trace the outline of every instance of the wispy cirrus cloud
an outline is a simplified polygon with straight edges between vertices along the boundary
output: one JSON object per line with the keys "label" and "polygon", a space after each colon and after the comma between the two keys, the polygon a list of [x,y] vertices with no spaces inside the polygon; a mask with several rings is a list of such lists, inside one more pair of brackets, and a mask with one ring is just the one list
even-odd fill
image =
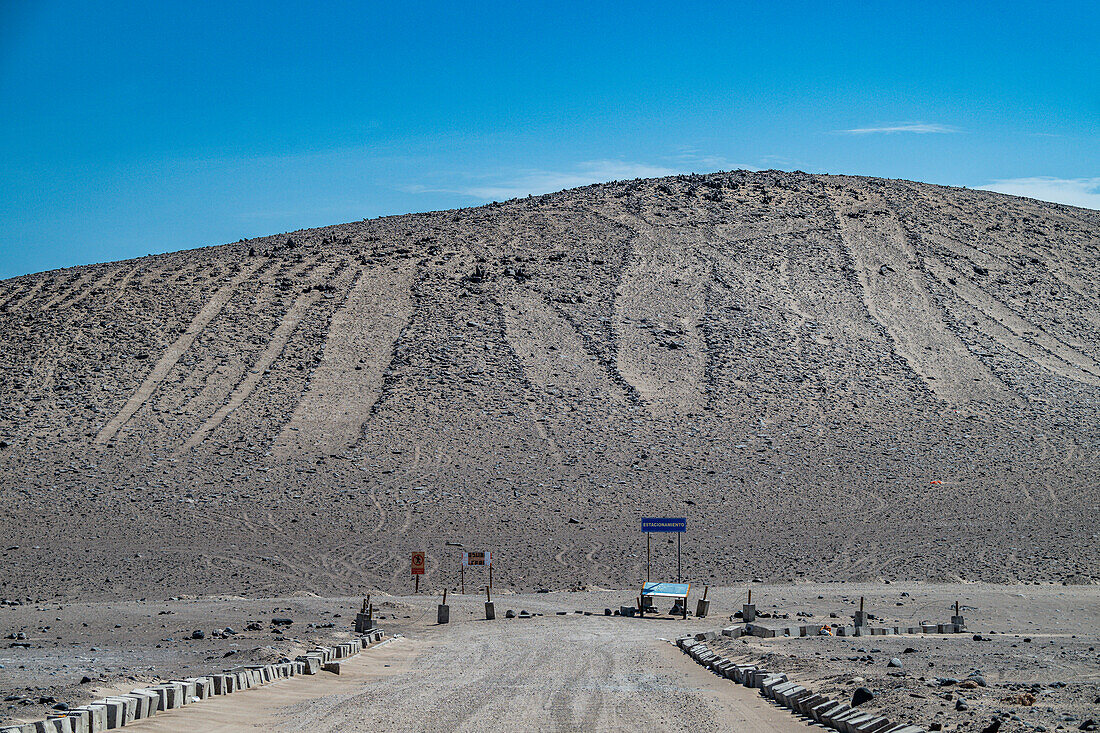
{"label": "wispy cirrus cloud", "polygon": [[682,171],[663,166],[617,160],[594,160],[579,163],[569,169],[522,169],[491,176],[481,176],[479,180],[463,183],[444,184],[436,186],[420,185],[405,186],[404,190],[420,193],[432,192],[458,194],[485,200],[503,200],[530,195],[548,193],[570,188],[617,180],[674,175]]}
{"label": "wispy cirrus cloud", "polygon": [[854,135],[907,133],[918,134],[947,134],[961,132],[957,127],[936,123],[914,122],[908,122],[848,129],[833,131],[842,134]]}
{"label": "wispy cirrus cloud", "polygon": [[986,185],[976,187],[982,190],[986,190],[1086,208],[1100,210],[1100,177],[1072,178],[1062,178],[1043,176],[1028,177],[996,180]]}

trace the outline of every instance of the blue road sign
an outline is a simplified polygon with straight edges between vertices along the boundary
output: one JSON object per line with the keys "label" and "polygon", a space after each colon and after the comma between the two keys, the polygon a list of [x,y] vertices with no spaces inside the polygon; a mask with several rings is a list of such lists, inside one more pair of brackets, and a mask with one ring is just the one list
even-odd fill
{"label": "blue road sign", "polygon": [[654,517],[643,517],[641,520],[641,532],[671,532],[682,533],[686,531],[686,518]]}

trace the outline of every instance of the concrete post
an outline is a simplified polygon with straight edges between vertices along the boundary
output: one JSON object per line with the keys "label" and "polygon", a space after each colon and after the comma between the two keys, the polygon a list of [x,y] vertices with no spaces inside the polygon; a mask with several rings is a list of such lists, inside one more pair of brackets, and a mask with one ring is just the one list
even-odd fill
{"label": "concrete post", "polygon": [[749,623],[754,622],[756,618],[756,608],[755,604],[747,604],[749,603],[743,605],[742,614],[744,623]]}
{"label": "concrete post", "polygon": [[495,604],[488,600],[485,604],[485,614],[486,620],[495,620]]}
{"label": "concrete post", "polygon": [[698,599],[697,606],[696,617],[700,618],[704,618],[708,615],[709,611],[710,601],[705,599]]}
{"label": "concrete post", "polygon": [[449,605],[443,604],[439,604],[437,608],[437,624],[445,624],[449,623]]}

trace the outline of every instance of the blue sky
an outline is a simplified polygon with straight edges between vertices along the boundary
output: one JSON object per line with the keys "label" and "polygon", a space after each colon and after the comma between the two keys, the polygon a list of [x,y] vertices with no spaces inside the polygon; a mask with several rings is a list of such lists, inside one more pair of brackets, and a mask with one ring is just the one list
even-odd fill
{"label": "blue sky", "polygon": [[458,207],[611,179],[736,168],[768,168],[895,177],[999,190],[1100,209],[1100,12],[1094,2],[1011,3],[697,3],[366,3],[200,2],[165,4],[0,0],[0,277],[198,246],[388,214]]}

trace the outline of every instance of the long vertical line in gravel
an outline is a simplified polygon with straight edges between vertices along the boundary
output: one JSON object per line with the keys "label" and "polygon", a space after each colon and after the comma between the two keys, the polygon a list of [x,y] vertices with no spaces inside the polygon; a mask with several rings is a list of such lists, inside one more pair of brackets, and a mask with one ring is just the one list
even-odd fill
{"label": "long vertical line in gravel", "polygon": [[911,264],[917,257],[913,244],[906,237],[901,222],[888,209],[886,214],[866,208],[836,211],[838,230],[852,260],[868,311],[872,319],[886,330],[895,351],[904,361],[939,398],[957,404],[977,400],[994,401],[1010,398],[987,368],[945,324],[942,315],[923,281],[923,273],[914,272]]}
{"label": "long vertical line in gravel", "polygon": [[4,304],[4,308],[9,311],[14,311],[19,309],[30,301],[43,288],[45,281],[45,277],[39,276],[37,280],[26,290],[20,295],[15,296]]}
{"label": "long vertical line in gravel", "polygon": [[218,289],[191,321],[185,331],[163,354],[150,373],[118,414],[107,423],[94,439],[97,444],[107,443],[126,423],[149,398],[176,364],[180,358],[190,347],[200,332],[220,313],[240,284],[253,275],[262,263],[258,261],[245,266],[227,283]]}
{"label": "long vertical line in gravel", "polygon": [[184,444],[183,450],[190,450],[201,444],[209,434],[219,426],[231,412],[241,406],[259,383],[267,370],[284,350],[289,339],[308,310],[322,297],[323,293],[317,290],[311,290],[299,295],[284,315],[265,348],[252,367],[241,381],[236,386],[226,402],[211,417],[206,420]]}
{"label": "long vertical line in gravel", "polygon": [[309,387],[275,441],[274,450],[275,455],[311,453],[325,454],[341,451],[356,442],[374,404],[380,396],[383,376],[396,340],[411,317],[412,309],[410,291],[413,266],[406,266],[396,270],[389,267],[377,267],[360,273],[352,286],[344,303],[332,319],[325,342],[322,361],[311,376]]}

